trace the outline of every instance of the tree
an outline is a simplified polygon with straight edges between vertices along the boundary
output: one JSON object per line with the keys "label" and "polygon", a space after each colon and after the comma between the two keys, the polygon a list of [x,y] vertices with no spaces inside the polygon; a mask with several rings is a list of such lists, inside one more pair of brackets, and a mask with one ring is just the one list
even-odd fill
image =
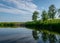
{"label": "tree", "polygon": [[37,21],[38,16],[39,12],[35,11],[34,11],[32,16],[32,20]]}
{"label": "tree", "polygon": [[50,18],[54,19],[56,12],[56,7],[53,5],[52,4],[49,8],[48,13],[49,18]]}
{"label": "tree", "polygon": [[47,20],[48,19],[48,15],[46,11],[44,9],[42,12],[42,17],[43,21]]}
{"label": "tree", "polygon": [[60,9],[58,9],[58,14],[60,18]]}

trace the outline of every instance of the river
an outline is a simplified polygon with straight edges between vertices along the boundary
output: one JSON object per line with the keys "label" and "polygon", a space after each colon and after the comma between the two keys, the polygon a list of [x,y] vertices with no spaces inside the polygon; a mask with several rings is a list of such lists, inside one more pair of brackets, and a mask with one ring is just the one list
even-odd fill
{"label": "river", "polygon": [[43,31],[40,31],[36,30],[23,27],[18,27],[20,28],[0,28],[0,43],[60,43],[60,34],[58,33],[51,32],[45,31],[47,32]]}

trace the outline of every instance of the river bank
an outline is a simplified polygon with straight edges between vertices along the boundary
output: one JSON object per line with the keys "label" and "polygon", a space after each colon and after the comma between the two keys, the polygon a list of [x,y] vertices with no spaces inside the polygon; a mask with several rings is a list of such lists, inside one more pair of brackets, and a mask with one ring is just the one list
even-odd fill
{"label": "river bank", "polygon": [[52,19],[50,20],[42,21],[42,20],[34,22],[35,21],[28,22],[27,21],[25,26],[29,28],[36,28],[49,30],[56,31],[60,32],[60,19]]}

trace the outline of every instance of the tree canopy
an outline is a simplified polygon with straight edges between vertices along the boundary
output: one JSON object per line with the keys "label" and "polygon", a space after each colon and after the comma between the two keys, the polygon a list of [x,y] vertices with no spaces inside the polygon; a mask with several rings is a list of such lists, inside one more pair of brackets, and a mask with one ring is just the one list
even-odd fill
{"label": "tree canopy", "polygon": [[38,16],[39,12],[35,11],[34,11],[32,16],[32,20],[37,21]]}
{"label": "tree canopy", "polygon": [[50,18],[54,19],[56,12],[56,7],[54,5],[50,5],[48,12],[48,14],[49,18]]}
{"label": "tree canopy", "polygon": [[42,17],[43,21],[47,20],[48,19],[48,15],[46,11],[44,9],[42,12]]}

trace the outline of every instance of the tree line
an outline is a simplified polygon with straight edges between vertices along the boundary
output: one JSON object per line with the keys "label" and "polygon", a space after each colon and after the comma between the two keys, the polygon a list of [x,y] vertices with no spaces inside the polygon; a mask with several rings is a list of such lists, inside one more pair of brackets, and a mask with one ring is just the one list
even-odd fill
{"label": "tree line", "polygon": [[41,15],[42,17],[42,19],[41,20],[37,20],[38,18],[39,12],[38,11],[34,11],[32,17],[32,19],[33,21],[26,22],[25,25],[26,27],[31,28],[38,28],[43,29],[56,31],[60,32],[59,29],[60,31],[60,19],[55,19],[55,15],[57,14],[57,11],[60,15],[60,9],[57,10],[55,6],[54,5],[50,5],[48,11],[44,10],[43,10]]}
{"label": "tree line", "polygon": [[[60,9],[55,9],[57,8],[53,5],[50,5],[48,11],[44,10],[42,12],[42,16],[41,14],[42,18],[43,21],[50,19],[54,19],[57,12],[58,12],[59,15],[60,13]],[[32,16],[32,20],[34,21],[38,21],[37,20],[39,13],[38,11],[34,11]],[[59,16],[60,18],[60,15]]]}

